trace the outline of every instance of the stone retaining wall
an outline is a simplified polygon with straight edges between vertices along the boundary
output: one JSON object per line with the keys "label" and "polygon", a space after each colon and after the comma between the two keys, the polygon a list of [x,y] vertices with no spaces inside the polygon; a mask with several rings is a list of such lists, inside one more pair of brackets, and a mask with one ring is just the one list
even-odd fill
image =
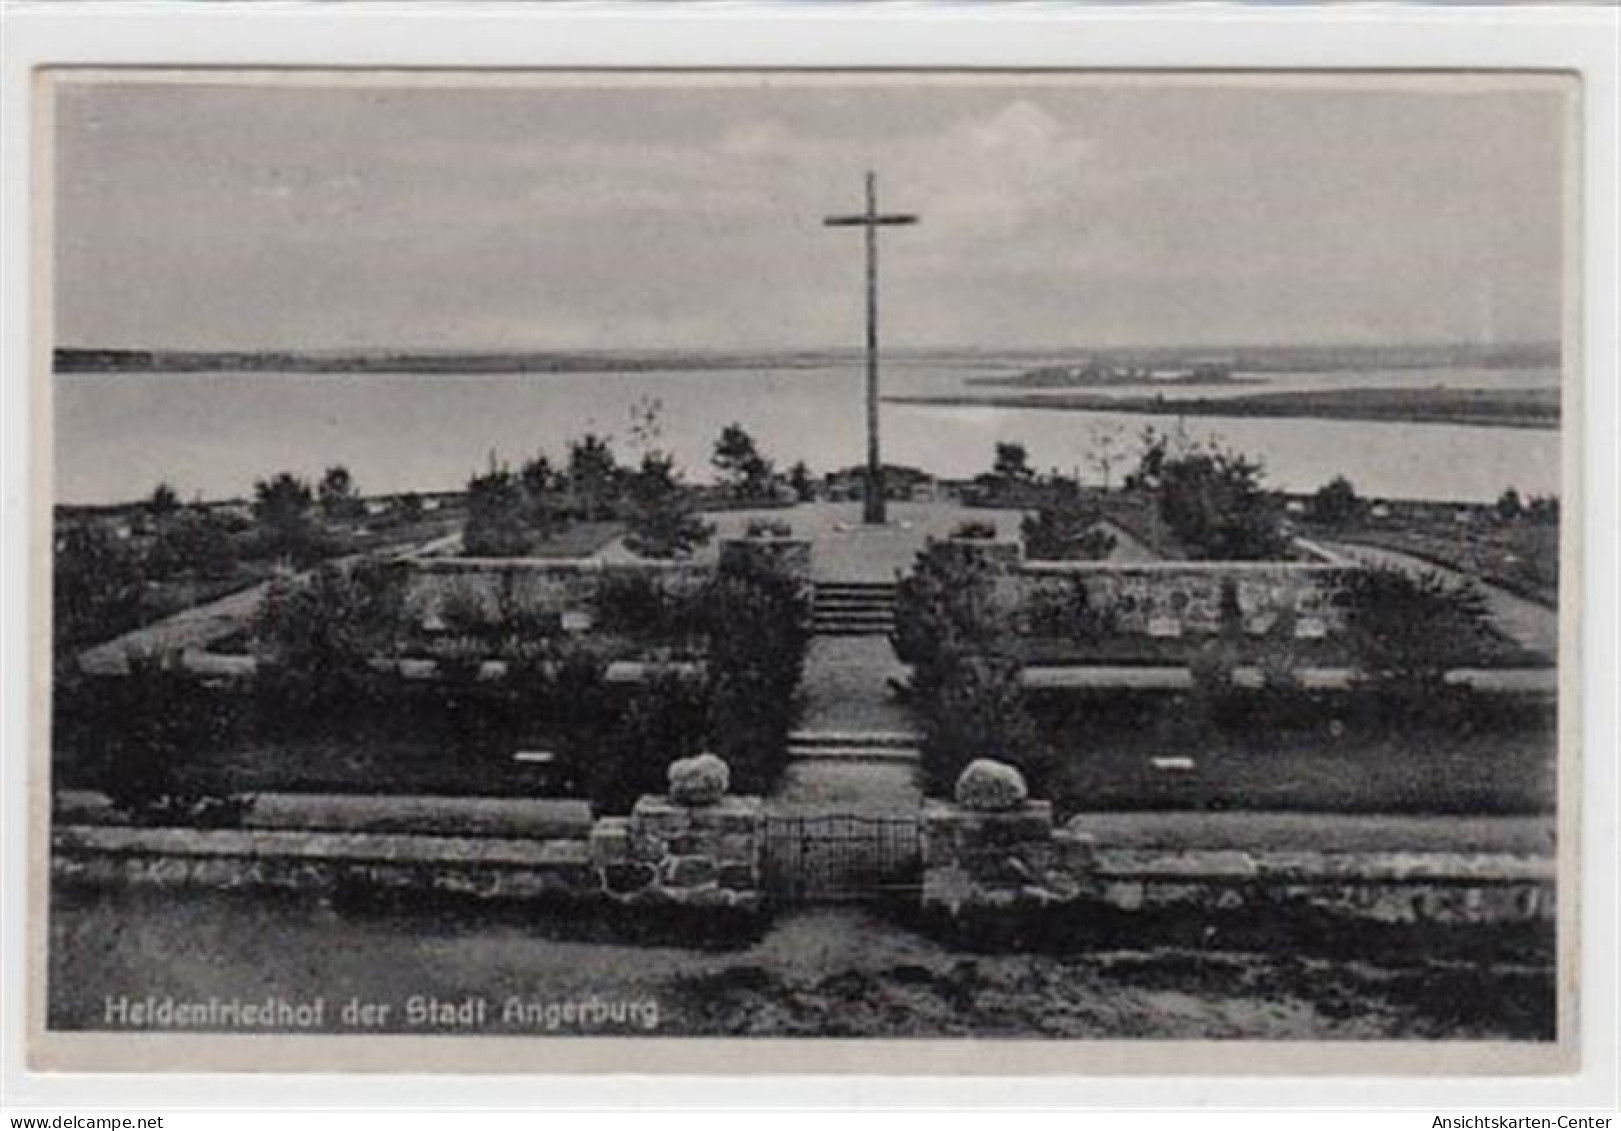
{"label": "stone retaining wall", "polygon": [[327,891],[343,888],[408,889],[501,898],[544,898],[629,904],[759,909],[763,812],[758,798],[725,797],[713,805],[686,807],[656,796],[642,797],[628,818],[593,818],[585,802],[544,800],[339,797],[330,795],[262,795],[237,829],[142,827],[116,823],[118,815],[100,795],[76,792],[58,797],[52,835],[52,875],[59,881],[232,889],[258,887]]}
{"label": "stone retaining wall", "polygon": [[1139,562],[1025,560],[1019,542],[950,539],[931,543],[927,553],[971,557],[987,564],[993,575],[994,599],[1028,635],[1041,632],[1041,622],[1064,618],[1066,611],[1084,607],[1091,622],[1111,634],[1168,637],[1215,635],[1223,630],[1224,604],[1235,603],[1246,633],[1267,634],[1284,617],[1289,633],[1302,638],[1323,637],[1344,627],[1344,609],[1338,595],[1359,567],[1344,561],[1208,562]]}
{"label": "stone retaining wall", "polygon": [[[430,626],[443,621],[443,608],[448,600],[476,602],[485,617],[493,621],[518,609],[527,614],[550,614],[567,618],[564,627],[572,631],[588,631],[596,619],[601,586],[632,577],[649,579],[670,597],[687,597],[699,592],[716,573],[717,561],[609,561],[597,558],[567,559],[518,559],[422,556],[402,560],[399,565],[407,574],[407,599],[417,616]],[[811,571],[811,544],[794,538],[724,539],[718,545],[718,567],[752,562],[808,582]]]}
{"label": "stone retaining wall", "polygon": [[[355,798],[264,797],[243,828],[161,828],[115,824],[108,808],[85,794],[60,798],[52,833],[52,875],[55,882],[215,889],[404,890],[503,899],[542,899],[579,905],[764,910],[764,808],[759,798],[726,796],[712,805],[684,806],[659,795],[642,797],[629,816],[590,819],[583,803],[541,801],[525,816],[522,801]],[[1292,906],[1387,923],[1548,922],[1554,916],[1556,868],[1551,857],[1505,853],[1252,851],[1119,848],[1097,843],[1084,829],[1084,819],[1055,828],[1050,803],[1033,801],[994,813],[931,800],[921,811],[922,909],[956,920],[1045,911],[1130,913],[1161,910],[1206,914]]]}
{"label": "stone retaining wall", "polygon": [[1047,802],[1031,802],[1004,812],[979,812],[946,802],[929,802],[923,814],[923,908],[957,918],[988,913],[1097,908],[1128,912],[1178,908],[1201,913],[1292,904],[1330,913],[1393,923],[1551,921],[1555,910],[1556,863],[1547,857],[1486,853],[1399,852],[1375,853],[1113,849],[1095,843],[1080,821],[1055,829]]}
{"label": "stone retaining wall", "polygon": [[1338,596],[1357,567],[1314,563],[1249,563],[1235,562],[1142,564],[1027,562],[1009,579],[1017,606],[1027,611],[1040,602],[1062,603],[1074,600],[1077,587],[1085,590],[1086,607],[1107,619],[1114,633],[1169,637],[1215,635],[1223,630],[1223,602],[1235,601],[1244,630],[1254,636],[1267,633],[1286,617],[1290,634],[1303,638],[1321,637],[1343,629],[1345,612]]}
{"label": "stone retaining wall", "polygon": [[700,591],[714,573],[714,566],[688,562],[608,562],[598,559],[526,559],[424,557],[405,560],[400,567],[406,571],[408,604],[429,627],[443,622],[445,605],[452,600],[476,603],[491,622],[518,610],[529,615],[553,614],[565,618],[564,627],[572,631],[587,631],[596,621],[599,590],[617,579],[637,577],[650,579],[671,596],[687,596]]}

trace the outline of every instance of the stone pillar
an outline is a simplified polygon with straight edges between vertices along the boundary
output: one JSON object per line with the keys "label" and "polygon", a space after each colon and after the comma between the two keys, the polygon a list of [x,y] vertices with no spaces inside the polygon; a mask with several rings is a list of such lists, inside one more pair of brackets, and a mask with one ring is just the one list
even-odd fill
{"label": "stone pillar", "polygon": [[725,764],[710,754],[672,764],[670,796],[646,795],[639,799],[628,818],[599,820],[591,835],[592,860],[602,872],[604,889],[610,898],[625,903],[757,910],[762,900],[761,865],[764,830],[764,807],[758,797],[713,796],[710,787],[694,793],[689,778]]}
{"label": "stone pillar", "polygon": [[1090,863],[1090,840],[1081,833],[1055,832],[1050,802],[1029,800],[1022,776],[1011,766],[985,759],[972,762],[957,781],[955,802],[932,801],[925,804],[922,823],[923,907],[958,915],[966,910],[1045,907],[1077,898]]}

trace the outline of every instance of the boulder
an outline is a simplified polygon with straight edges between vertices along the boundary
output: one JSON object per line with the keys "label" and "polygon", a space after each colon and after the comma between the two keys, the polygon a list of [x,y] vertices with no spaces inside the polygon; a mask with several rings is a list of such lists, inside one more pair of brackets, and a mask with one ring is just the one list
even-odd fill
{"label": "boulder", "polygon": [[720,757],[710,753],[704,753],[692,757],[679,759],[671,763],[668,770],[669,799],[685,806],[705,806],[715,804],[725,795],[729,786],[729,767]]}
{"label": "boulder", "polygon": [[983,811],[1003,811],[1018,808],[1028,799],[1028,789],[1020,770],[1010,765],[990,759],[976,759],[963,770],[955,785],[954,796],[957,803],[967,809]]}

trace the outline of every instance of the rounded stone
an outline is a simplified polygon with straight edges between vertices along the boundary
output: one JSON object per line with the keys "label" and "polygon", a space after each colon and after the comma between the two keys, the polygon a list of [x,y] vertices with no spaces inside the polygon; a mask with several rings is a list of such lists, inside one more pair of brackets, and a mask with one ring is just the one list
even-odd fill
{"label": "rounded stone", "polygon": [[729,787],[729,768],[721,758],[711,753],[704,753],[692,757],[679,759],[671,763],[668,770],[669,796],[672,801],[689,806],[702,806],[715,804],[725,795]]}
{"label": "rounded stone", "polygon": [[1028,789],[1022,774],[1016,767],[990,759],[975,759],[963,770],[955,784],[954,795],[956,802],[965,808],[983,811],[1004,811],[1020,807],[1028,799]]}

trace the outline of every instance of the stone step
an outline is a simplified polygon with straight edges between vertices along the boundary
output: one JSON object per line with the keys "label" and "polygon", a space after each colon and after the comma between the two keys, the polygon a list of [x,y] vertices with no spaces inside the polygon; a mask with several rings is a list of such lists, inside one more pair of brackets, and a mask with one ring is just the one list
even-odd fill
{"label": "stone step", "polygon": [[920,761],[920,751],[914,748],[909,749],[877,746],[818,747],[798,748],[790,745],[788,752],[789,759],[796,762],[823,761],[848,763],[853,762],[880,762],[914,764]]}
{"label": "stone step", "polygon": [[910,731],[842,731],[830,730],[814,731],[802,730],[791,732],[788,736],[789,746],[813,746],[817,745],[838,746],[879,746],[897,748],[915,748],[922,736]]}
{"label": "stone step", "polygon": [[884,625],[819,624],[813,628],[813,635],[828,637],[887,637],[892,635],[892,626]]}
{"label": "stone step", "polygon": [[893,598],[880,595],[850,594],[823,594],[817,596],[814,604],[816,608],[856,607],[892,608],[895,602]]}
{"label": "stone step", "polygon": [[813,623],[894,623],[894,613],[889,610],[841,610],[839,611],[818,611],[813,618]]}

